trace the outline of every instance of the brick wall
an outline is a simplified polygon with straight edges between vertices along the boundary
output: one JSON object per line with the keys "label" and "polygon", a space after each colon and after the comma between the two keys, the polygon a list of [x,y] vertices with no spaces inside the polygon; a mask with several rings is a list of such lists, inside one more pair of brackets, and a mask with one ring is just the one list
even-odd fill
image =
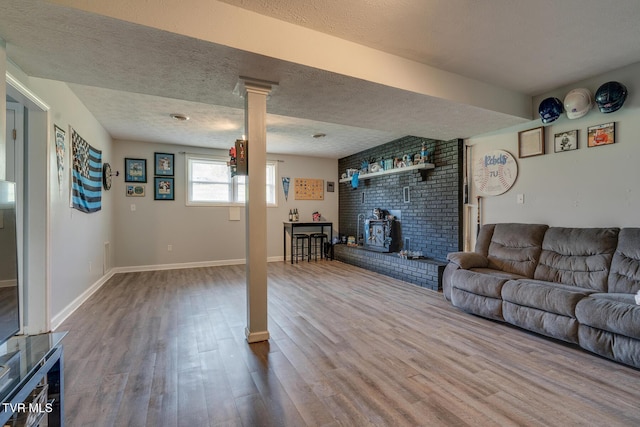
{"label": "brick wall", "polygon": [[442,290],[442,276],[446,264],[442,262],[431,260],[422,260],[402,259],[396,254],[372,252],[364,249],[351,247],[343,244],[334,245],[334,255],[337,260],[386,275],[401,280],[426,288],[437,291]]}
{"label": "brick wall", "polygon": [[[411,251],[422,251],[426,257],[445,262],[447,253],[460,250],[462,243],[462,160],[463,140],[442,141],[408,136],[339,160],[339,171],[341,175],[348,168],[359,169],[363,160],[371,158],[375,159],[401,157],[405,154],[419,154],[423,140],[430,154],[430,163],[435,163],[435,169],[426,171],[426,180],[423,179],[420,171],[411,171],[361,180],[358,189],[353,189],[350,183],[339,183],[339,229],[341,234],[355,236],[359,213],[371,218],[374,207],[400,211],[401,221],[402,242],[408,242]],[[403,199],[403,187],[409,187],[410,203],[405,203]],[[362,235],[364,224],[360,220],[359,231]]]}

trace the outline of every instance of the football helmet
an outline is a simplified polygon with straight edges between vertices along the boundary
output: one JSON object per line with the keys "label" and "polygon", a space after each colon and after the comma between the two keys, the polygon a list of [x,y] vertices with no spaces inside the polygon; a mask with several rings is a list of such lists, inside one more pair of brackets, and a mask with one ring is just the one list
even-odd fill
{"label": "football helmet", "polygon": [[558,98],[550,97],[545,99],[540,103],[539,108],[539,114],[543,123],[546,124],[553,122],[559,118],[563,111],[563,104]]}
{"label": "football helmet", "polygon": [[610,81],[600,86],[597,91],[595,97],[595,102],[601,113],[611,113],[616,111],[621,108],[625,101],[627,96],[627,88],[621,83],[614,81]]}

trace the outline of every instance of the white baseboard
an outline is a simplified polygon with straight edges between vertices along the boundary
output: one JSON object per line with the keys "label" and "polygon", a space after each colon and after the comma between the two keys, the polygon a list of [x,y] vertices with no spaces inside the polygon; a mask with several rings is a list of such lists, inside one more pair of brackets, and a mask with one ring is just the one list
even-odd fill
{"label": "white baseboard", "polygon": [[17,284],[17,279],[10,279],[8,280],[1,280],[0,283],[0,288],[13,287],[17,287],[18,283]]}
{"label": "white baseboard", "polygon": [[[166,270],[208,267],[235,265],[242,265],[246,263],[246,259],[233,259],[231,260],[223,260],[196,262],[154,265],[115,267],[110,270],[60,312],[51,319],[51,330],[56,330],[62,323],[65,320],[114,275],[119,273],[123,273]],[[283,261],[283,256],[268,257],[266,262],[278,262]]]}
{"label": "white baseboard", "polygon": [[76,298],[59,313],[54,316],[51,320],[51,330],[54,331],[76,310],[104,284],[116,273],[112,269],[99,279],[84,292]]}
{"label": "white baseboard", "polygon": [[[151,265],[137,266],[115,267],[112,269],[117,273],[139,272],[148,271],[156,271],[176,269],[198,268],[205,267],[211,267],[233,265],[242,265],[246,263],[246,259],[229,259],[227,260],[204,261],[198,262]],[[283,261],[283,256],[268,257],[266,262],[279,262]]]}

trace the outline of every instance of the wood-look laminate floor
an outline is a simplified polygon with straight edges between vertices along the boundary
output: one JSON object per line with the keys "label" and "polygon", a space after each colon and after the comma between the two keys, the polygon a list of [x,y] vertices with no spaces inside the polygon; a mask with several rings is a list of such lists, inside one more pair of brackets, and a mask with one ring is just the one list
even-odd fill
{"label": "wood-look laminate floor", "polygon": [[505,325],[466,314],[450,306],[440,294],[338,262],[297,263],[269,263],[269,342],[247,345],[244,336],[246,303],[244,266],[235,266],[117,274],[57,329],[70,331],[65,341],[65,406],[67,426],[369,426],[640,426],[640,372],[569,346]]}

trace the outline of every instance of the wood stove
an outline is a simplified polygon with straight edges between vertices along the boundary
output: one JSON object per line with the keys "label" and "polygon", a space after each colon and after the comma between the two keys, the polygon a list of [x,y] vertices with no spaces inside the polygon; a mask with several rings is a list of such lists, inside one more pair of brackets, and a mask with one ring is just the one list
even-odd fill
{"label": "wood stove", "polygon": [[397,221],[388,219],[365,219],[364,235],[364,249],[380,252],[397,252],[400,248],[400,225]]}

